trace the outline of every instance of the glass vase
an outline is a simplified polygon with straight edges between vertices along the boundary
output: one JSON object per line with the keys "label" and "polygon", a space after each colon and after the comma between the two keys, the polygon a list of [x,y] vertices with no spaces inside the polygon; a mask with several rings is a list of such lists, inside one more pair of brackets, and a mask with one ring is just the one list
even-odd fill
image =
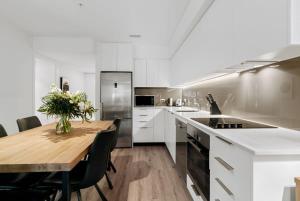
{"label": "glass vase", "polygon": [[59,134],[66,134],[71,132],[71,124],[68,117],[66,116],[61,116],[56,126],[56,133]]}

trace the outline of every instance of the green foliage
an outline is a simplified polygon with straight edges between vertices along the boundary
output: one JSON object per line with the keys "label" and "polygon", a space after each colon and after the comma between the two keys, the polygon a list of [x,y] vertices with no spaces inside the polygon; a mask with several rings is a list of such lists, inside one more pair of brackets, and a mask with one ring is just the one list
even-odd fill
{"label": "green foliage", "polygon": [[38,111],[47,115],[47,116],[54,117],[63,117],[67,119],[81,118],[84,121],[89,121],[92,117],[96,110],[92,105],[90,101],[87,100],[87,95],[83,92],[77,92],[73,94],[69,92],[64,92],[59,89],[55,86],[52,86],[51,91],[48,95],[42,98],[42,105],[38,110]]}

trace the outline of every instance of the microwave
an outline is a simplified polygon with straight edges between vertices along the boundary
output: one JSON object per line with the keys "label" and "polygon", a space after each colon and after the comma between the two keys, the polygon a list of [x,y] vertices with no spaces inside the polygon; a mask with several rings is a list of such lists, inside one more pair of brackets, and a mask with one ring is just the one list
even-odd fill
{"label": "microwave", "polygon": [[153,95],[136,95],[135,98],[135,106],[154,106],[154,99],[155,99]]}

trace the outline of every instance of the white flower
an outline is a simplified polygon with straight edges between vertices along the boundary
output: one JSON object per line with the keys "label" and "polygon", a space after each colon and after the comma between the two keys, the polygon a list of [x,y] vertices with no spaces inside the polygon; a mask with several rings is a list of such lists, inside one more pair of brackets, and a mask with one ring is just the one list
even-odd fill
{"label": "white flower", "polygon": [[80,102],[79,104],[78,102],[78,105],[81,111],[84,111],[85,107],[85,103],[84,102]]}

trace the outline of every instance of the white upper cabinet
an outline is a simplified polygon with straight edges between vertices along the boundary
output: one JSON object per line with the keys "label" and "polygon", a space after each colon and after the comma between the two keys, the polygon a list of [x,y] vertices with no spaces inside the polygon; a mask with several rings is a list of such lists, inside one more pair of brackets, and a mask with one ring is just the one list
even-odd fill
{"label": "white upper cabinet", "polygon": [[135,83],[135,87],[168,87],[170,86],[169,81],[169,60],[167,59],[150,59],[146,60],[144,59],[140,59],[135,61],[135,78],[136,82]]}
{"label": "white upper cabinet", "polygon": [[234,58],[236,63],[249,59],[253,59],[260,55],[286,46],[289,42],[289,28],[290,24],[288,19],[289,11],[289,1],[259,0],[234,0],[233,12],[234,14],[233,19],[234,41],[233,45],[234,49]]}
{"label": "white upper cabinet", "polygon": [[117,56],[118,54],[117,65],[117,70],[120,71],[132,71],[133,69],[133,48],[131,44],[119,44],[118,47]]}
{"label": "white upper cabinet", "polygon": [[103,43],[97,46],[97,64],[100,69],[104,71],[115,71],[117,66],[117,59],[116,61],[117,55],[117,44],[107,43]]}
{"label": "white upper cabinet", "polygon": [[97,65],[100,70],[105,71],[132,71],[133,69],[133,52],[132,45],[128,43],[102,43],[97,45]]}
{"label": "white upper cabinet", "polygon": [[147,67],[146,60],[142,59],[137,59],[136,61],[135,59],[134,72],[134,86],[137,87],[147,87]]}

